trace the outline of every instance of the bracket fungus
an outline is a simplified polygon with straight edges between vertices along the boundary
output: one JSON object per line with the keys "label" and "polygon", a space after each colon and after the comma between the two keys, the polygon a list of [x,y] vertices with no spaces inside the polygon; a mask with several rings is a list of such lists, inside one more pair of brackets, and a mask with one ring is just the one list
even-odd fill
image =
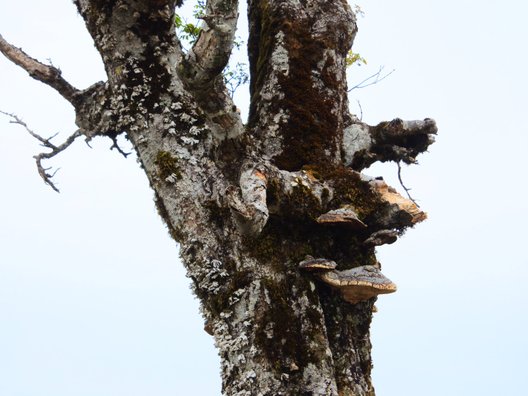
{"label": "bracket fungus", "polygon": [[373,233],[364,242],[365,245],[369,247],[376,246],[380,246],[386,244],[391,244],[396,241],[399,233],[395,230],[384,229]]}
{"label": "bracket fungus", "polygon": [[395,207],[397,211],[404,213],[409,217],[411,227],[412,226],[427,219],[427,214],[418,207],[414,201],[402,197],[394,188],[389,186],[382,180],[376,179],[370,181],[371,186],[379,193],[383,200],[384,200]]}
{"label": "bracket fungus", "polygon": [[357,214],[350,206],[346,206],[341,208],[330,211],[319,216],[316,221],[320,224],[337,225],[344,225],[356,230],[360,230],[365,228],[368,226],[359,219]]}
{"label": "bracket fungus", "polygon": [[361,301],[367,300],[380,294],[394,293],[397,289],[396,285],[389,279],[383,275],[379,269],[371,265],[366,265],[347,270],[339,271],[335,270],[331,271],[327,271],[319,274],[319,278],[330,286],[339,290],[344,300],[353,304],[355,304]]}
{"label": "bracket fungus", "polygon": [[336,269],[338,265],[334,261],[322,258],[315,259],[311,256],[307,255],[303,261],[299,263],[299,269],[310,271],[330,271]]}
{"label": "bracket fungus", "polygon": [[323,259],[315,259],[308,255],[307,258],[299,264],[299,269],[315,272],[319,279],[340,292],[344,300],[352,304],[367,300],[382,294],[394,293],[397,289],[396,285],[389,279],[383,275],[377,266],[367,265],[341,271],[335,269],[337,265],[334,261]]}

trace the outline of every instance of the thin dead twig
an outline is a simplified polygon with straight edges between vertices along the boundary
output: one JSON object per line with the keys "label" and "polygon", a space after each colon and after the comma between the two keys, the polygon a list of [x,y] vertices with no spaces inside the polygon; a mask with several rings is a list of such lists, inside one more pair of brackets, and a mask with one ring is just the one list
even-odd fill
{"label": "thin dead twig", "polygon": [[396,69],[393,69],[389,72],[383,75],[382,76],[383,69],[384,71],[384,66],[380,66],[379,70],[375,73],[368,77],[363,80],[346,91],[350,92],[355,89],[361,89],[378,83],[382,81],[392,74],[395,70]]}
{"label": "thin dead twig", "polygon": [[360,115],[359,120],[362,121],[363,119],[363,110],[361,104],[359,100],[356,100],[360,111]]}
{"label": "thin dead twig", "polygon": [[34,138],[41,142],[41,145],[51,150],[50,152],[46,152],[40,153],[34,156],[39,174],[46,184],[48,184],[55,192],[61,192],[51,180],[55,175],[59,169],[56,169],[52,174],[47,172],[52,168],[44,168],[42,161],[53,157],[66,149],[74,142],[76,138],[82,135],[80,130],[77,130],[71,135],[62,144],[58,145],[52,144],[50,140],[58,135],[56,134],[48,138],[44,138],[29,128],[25,122],[20,119],[17,115],[0,110],[0,113],[10,118],[10,123],[17,124],[21,126]]}
{"label": "thin dead twig", "polygon": [[400,161],[397,162],[398,170],[398,178],[400,183],[402,187],[405,191],[409,199],[418,207],[420,207],[420,206],[412,197],[409,192],[412,189],[407,188],[404,184],[402,180],[401,171],[401,166]]}
{"label": "thin dead twig", "polygon": [[111,147],[110,146],[110,150],[113,150],[114,148],[125,158],[126,158],[131,154],[130,152],[126,152],[123,150],[121,148],[118,144],[116,136],[109,136],[113,143]]}

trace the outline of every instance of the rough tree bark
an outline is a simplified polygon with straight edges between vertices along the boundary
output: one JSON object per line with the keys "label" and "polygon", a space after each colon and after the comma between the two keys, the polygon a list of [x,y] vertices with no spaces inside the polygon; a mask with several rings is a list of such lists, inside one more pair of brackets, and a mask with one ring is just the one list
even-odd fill
{"label": "rough tree bark", "polygon": [[[153,189],[158,209],[172,236],[181,246],[181,257],[201,303],[206,330],[214,336],[221,358],[224,395],[372,395],[369,329],[376,294],[342,287],[373,288],[381,277],[374,246],[393,242],[405,229],[426,218],[423,212],[380,180],[359,173],[374,161],[402,161],[410,163],[432,143],[436,128],[434,120],[404,121],[398,119],[369,127],[348,111],[345,59],[357,31],[354,14],[345,0],[248,0],[251,110],[247,124],[243,123],[224,86],[221,74],[230,56],[238,14],[237,0],[208,0],[201,34],[191,50],[184,52],[175,31],[174,18],[178,0],[74,0],[104,62],[108,79],[81,91],[63,80],[59,70],[36,61],[0,37],[0,50],[33,77],[51,86],[75,107],[79,135],[115,137],[123,132],[130,140]],[[51,178],[41,166],[42,176],[51,184]],[[316,265],[306,269],[311,259]]]}

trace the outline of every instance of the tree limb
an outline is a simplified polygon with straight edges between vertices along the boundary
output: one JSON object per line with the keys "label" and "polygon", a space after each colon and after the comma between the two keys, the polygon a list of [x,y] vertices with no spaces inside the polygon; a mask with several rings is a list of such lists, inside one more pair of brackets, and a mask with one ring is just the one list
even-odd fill
{"label": "tree limb", "polygon": [[8,42],[0,34],[0,50],[8,59],[28,72],[31,77],[55,89],[58,93],[75,106],[77,97],[79,90],[74,87],[63,78],[61,74],[61,70],[53,66],[44,64],[26,54],[23,50],[14,46]]}
{"label": "tree limb", "polygon": [[192,87],[205,87],[219,75],[228,63],[234,40],[238,15],[238,0],[227,1],[217,0],[211,0],[207,2],[206,15],[202,17],[205,25],[200,34],[196,42],[185,58],[182,70],[182,76]]}
{"label": "tree limb", "polygon": [[433,119],[405,121],[397,118],[388,122],[382,122],[375,126],[367,125],[356,118],[344,129],[343,145],[344,161],[345,165],[350,166],[356,170],[362,170],[377,161],[393,161],[397,162],[402,161],[408,164],[416,163],[417,155],[426,151],[430,144],[434,142],[434,136],[437,132],[437,126]]}
{"label": "tree limb", "polygon": [[14,114],[5,112],[0,110],[0,113],[6,115],[11,119],[10,123],[21,125],[31,136],[41,142],[41,145],[52,150],[46,153],[47,152],[39,153],[33,157],[36,161],[37,169],[39,174],[46,184],[48,184],[54,191],[59,192],[59,190],[51,180],[58,170],[50,174],[48,172],[51,168],[44,168],[42,164],[42,160],[51,158],[68,148],[75,140],[78,137],[82,135],[80,130],[77,130],[71,135],[61,144],[57,146],[50,141],[56,134],[48,138],[44,138],[30,129],[24,121]]}

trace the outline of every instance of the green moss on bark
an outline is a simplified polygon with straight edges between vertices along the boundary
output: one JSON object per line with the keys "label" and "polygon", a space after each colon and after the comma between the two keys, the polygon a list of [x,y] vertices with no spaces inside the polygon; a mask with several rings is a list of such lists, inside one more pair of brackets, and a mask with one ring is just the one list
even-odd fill
{"label": "green moss on bark", "polygon": [[[332,53],[345,57],[348,45],[340,41],[336,33],[339,29],[329,28],[325,34],[312,32],[314,21],[301,13],[294,15],[288,5],[271,5],[265,0],[252,7],[250,18],[252,22],[249,49],[252,79],[250,89],[252,97],[249,121],[249,126],[258,126],[260,115],[257,106],[261,105],[262,99],[259,95],[271,74],[277,75],[279,85],[275,87],[279,92],[267,105],[272,114],[285,113],[285,122],[279,125],[283,148],[282,152],[273,159],[281,169],[298,170],[305,164],[327,165],[336,161],[340,154],[337,150],[342,134],[342,126],[341,111],[336,111],[336,106],[340,106],[340,98],[346,97],[345,84],[337,74],[336,60],[328,53]],[[281,73],[273,69],[273,51],[279,45],[283,46],[288,56],[288,73]],[[256,134],[263,133],[255,130]]]}
{"label": "green moss on bark", "polygon": [[182,175],[178,165],[178,161],[177,158],[173,157],[172,154],[166,151],[159,151],[154,162],[158,169],[158,176],[163,180],[172,175],[174,175],[177,179],[181,179]]}

